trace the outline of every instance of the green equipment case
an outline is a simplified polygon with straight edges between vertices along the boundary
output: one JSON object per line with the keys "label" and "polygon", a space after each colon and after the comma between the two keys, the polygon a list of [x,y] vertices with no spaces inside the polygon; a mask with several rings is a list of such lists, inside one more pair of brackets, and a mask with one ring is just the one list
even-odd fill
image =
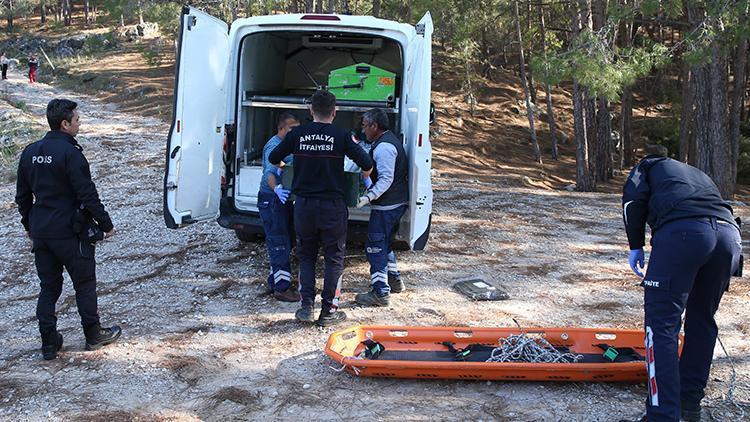
{"label": "green equipment case", "polygon": [[365,63],[360,63],[341,68],[332,70],[329,75],[328,84],[328,90],[341,100],[368,101],[376,101],[393,102],[395,98],[396,74]]}

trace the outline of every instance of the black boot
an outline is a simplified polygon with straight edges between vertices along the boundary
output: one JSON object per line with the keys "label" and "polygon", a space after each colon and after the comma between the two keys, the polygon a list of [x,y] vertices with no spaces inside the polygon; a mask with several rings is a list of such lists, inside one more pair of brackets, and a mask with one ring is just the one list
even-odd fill
{"label": "black boot", "polygon": [[60,333],[56,331],[50,331],[42,334],[42,355],[44,360],[52,360],[57,358],[57,352],[61,350],[63,343],[63,337]]}
{"label": "black boot", "polygon": [[388,272],[388,282],[390,289],[391,293],[398,293],[402,292],[406,289],[405,285],[400,276],[395,276]]}
{"label": "black boot", "polygon": [[335,309],[322,309],[318,320],[317,321],[317,325],[324,327],[332,325],[346,320],[347,316],[343,311],[339,311]]}
{"label": "black boot", "polygon": [[702,420],[701,409],[701,405],[697,404],[682,402],[681,405],[681,416],[680,420],[687,422],[699,422]]}
{"label": "black boot", "polygon": [[304,304],[295,312],[295,317],[297,321],[305,323],[310,323],[314,322],[314,305],[308,304]]}
{"label": "black boot", "polygon": [[370,292],[357,294],[355,297],[355,302],[360,305],[367,306],[375,306],[380,307],[389,306],[389,294],[382,295],[378,295],[374,289],[368,291]]}
{"label": "black boot", "polygon": [[104,346],[114,342],[121,336],[121,328],[117,325],[107,328],[103,328],[98,324],[96,325],[84,330],[86,339],[86,344],[85,349],[89,351],[97,350]]}

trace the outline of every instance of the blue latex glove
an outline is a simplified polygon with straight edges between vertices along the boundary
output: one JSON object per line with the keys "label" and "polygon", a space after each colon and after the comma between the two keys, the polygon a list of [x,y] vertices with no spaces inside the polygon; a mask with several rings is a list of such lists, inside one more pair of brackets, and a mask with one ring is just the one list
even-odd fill
{"label": "blue latex glove", "polygon": [[364,182],[365,189],[368,190],[372,187],[373,183],[370,177],[366,177],[368,178],[365,178],[363,182]]}
{"label": "blue latex glove", "polygon": [[282,204],[285,204],[289,197],[290,193],[290,191],[283,188],[282,184],[278,184],[274,189],[274,193],[275,193]]}
{"label": "blue latex glove", "polygon": [[630,266],[634,273],[640,277],[645,277],[638,268],[639,266],[642,270],[645,266],[645,260],[643,247],[635,250],[630,250],[629,257],[629,262]]}

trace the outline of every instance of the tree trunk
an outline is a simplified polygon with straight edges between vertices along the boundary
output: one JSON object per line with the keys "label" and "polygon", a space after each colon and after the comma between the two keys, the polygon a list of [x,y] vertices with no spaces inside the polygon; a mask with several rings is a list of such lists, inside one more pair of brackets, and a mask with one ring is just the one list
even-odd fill
{"label": "tree trunk", "polygon": [[609,103],[606,97],[598,96],[597,125],[597,163],[597,177],[598,181],[605,182],[614,177],[612,161],[613,157],[612,151],[611,132],[611,116],[609,110]]}
{"label": "tree trunk", "polygon": [[708,65],[692,68],[692,79],[694,83],[694,100],[695,112],[694,116],[695,130],[695,139],[696,151],[694,160],[689,158],[695,166],[710,175],[711,174],[712,150],[709,140],[710,122],[710,91]]}
{"label": "tree trunk", "polygon": [[[748,45],[746,33],[742,31],[740,37],[736,51],[736,56],[734,61],[732,102],[731,103],[729,131],[731,151],[731,175],[732,193],[734,190],[737,179],[737,166],[739,155],[739,147],[740,133],[741,115],[744,108],[744,100],[746,76],[747,54]],[[746,25],[747,21],[747,10],[746,8],[741,19],[741,25]]]}
{"label": "tree trunk", "polygon": [[693,90],[694,86],[690,70],[688,63],[683,60],[682,67],[682,105],[680,125],[679,152],[679,160],[684,163],[688,163],[690,148],[690,132],[693,115]]}
{"label": "tree trunk", "polygon": [[88,0],[83,0],[84,12],[84,25],[87,26],[92,22],[90,22],[89,9],[89,5],[90,1]]}
{"label": "tree trunk", "polygon": [[71,21],[71,11],[72,13],[71,6],[71,0],[63,0],[63,15],[64,25],[66,26],[70,26],[72,22]]}
{"label": "tree trunk", "polygon": [[41,0],[40,7],[40,19],[42,24],[45,24],[47,21],[47,14],[45,0]]}
{"label": "tree trunk", "polygon": [[[621,98],[620,135],[620,147],[619,149],[620,159],[619,169],[626,169],[633,165],[632,136],[632,90],[630,86],[624,86]],[[633,35],[633,24],[630,22],[622,22],[619,28],[619,38],[621,43],[624,48],[628,48],[632,45]]]}
{"label": "tree trunk", "polygon": [[[552,148],[552,158],[557,161],[558,157],[558,149],[556,131],[556,125],[554,115],[554,110],[552,101],[551,88],[549,82],[547,81],[548,77],[545,71],[545,95],[547,114],[547,122],[549,126]],[[544,17],[544,10],[541,2],[538,6],[539,12],[540,33],[542,54],[546,61],[546,31]]]}
{"label": "tree trunk", "polygon": [[13,30],[13,14],[14,16],[13,0],[8,0],[7,21],[7,30],[10,32],[14,31]]}
{"label": "tree trunk", "polygon": [[336,0],[327,0],[327,3],[325,9],[325,13],[330,14],[334,14],[336,11]]}
{"label": "tree trunk", "polygon": [[[573,81],[573,102],[574,126],[576,149],[576,190],[581,191],[593,191],[589,170],[589,164],[588,147],[585,118],[584,91],[575,78]],[[579,1],[574,1],[569,8],[569,13],[572,17],[570,35],[572,38],[576,37],[580,34],[581,26],[581,14]]]}
{"label": "tree trunk", "polygon": [[518,4],[518,0],[514,1],[514,16],[515,18],[517,39],[519,46],[519,62],[520,78],[524,92],[527,111],[527,115],[529,123],[529,130],[532,142],[534,158],[535,161],[540,164],[542,163],[541,153],[539,147],[536,134],[534,115],[528,87],[526,81],[524,54],[522,37],[519,18]]}
{"label": "tree trunk", "polygon": [[[596,178],[597,166],[596,157],[597,133],[596,110],[596,98],[592,96],[590,92],[586,88],[584,98],[584,114],[588,152],[589,176],[590,180],[589,183],[592,190],[596,190]],[[593,32],[593,25],[592,0],[583,0],[581,3],[584,9],[580,10],[581,16],[582,27],[587,29]]]}
{"label": "tree trunk", "polygon": [[621,97],[620,144],[621,169],[626,169],[633,165],[632,131],[632,93],[631,88],[628,86],[623,89],[623,92]]}
{"label": "tree trunk", "polygon": [[728,78],[726,60],[723,54],[720,41],[716,40],[712,49],[712,61],[710,65],[711,113],[710,123],[711,127],[709,140],[713,147],[712,164],[713,171],[709,174],[716,184],[724,199],[732,199],[734,194],[732,179],[731,161],[732,153],[731,143],[727,135],[727,93],[726,89]]}
{"label": "tree trunk", "polygon": [[586,192],[594,190],[591,181],[588,162],[589,162],[585,120],[584,92],[580,85],[574,79],[573,95],[574,117],[574,127],[576,147],[576,190]]}
{"label": "tree trunk", "polygon": [[322,14],[323,12],[323,0],[316,0],[314,9],[316,14]]}
{"label": "tree trunk", "polygon": [[596,112],[597,108],[596,101],[596,97],[591,96],[586,88],[584,96],[584,117],[586,134],[588,149],[588,158],[590,182],[592,188],[596,189],[597,173],[599,165],[597,161],[598,140],[597,137],[597,123]]}
{"label": "tree trunk", "polygon": [[304,0],[305,9],[305,13],[312,13],[314,10],[315,1],[313,0]]}
{"label": "tree trunk", "polygon": [[340,9],[340,14],[348,15],[352,15],[352,11],[351,7],[350,2],[349,0],[341,0]]}
{"label": "tree trunk", "polygon": [[[529,90],[530,90],[531,102],[536,105],[537,103],[537,92],[536,85],[533,72],[531,66],[533,47],[533,42],[530,50],[527,55],[527,60],[526,60],[528,72]],[[526,3],[527,7],[526,22],[526,26],[527,32],[530,32],[531,26],[531,10],[532,6],[530,1]]]}
{"label": "tree trunk", "polygon": [[381,1],[379,0],[372,0],[372,16],[376,17],[380,17],[381,9]]}

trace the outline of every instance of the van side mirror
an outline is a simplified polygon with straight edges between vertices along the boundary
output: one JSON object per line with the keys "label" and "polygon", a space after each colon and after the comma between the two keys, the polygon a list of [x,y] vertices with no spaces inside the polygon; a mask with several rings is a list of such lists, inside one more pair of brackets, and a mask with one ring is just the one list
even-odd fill
{"label": "van side mirror", "polygon": [[436,114],[435,110],[434,103],[431,102],[430,104],[429,113],[429,124],[431,125],[435,123],[436,118]]}

